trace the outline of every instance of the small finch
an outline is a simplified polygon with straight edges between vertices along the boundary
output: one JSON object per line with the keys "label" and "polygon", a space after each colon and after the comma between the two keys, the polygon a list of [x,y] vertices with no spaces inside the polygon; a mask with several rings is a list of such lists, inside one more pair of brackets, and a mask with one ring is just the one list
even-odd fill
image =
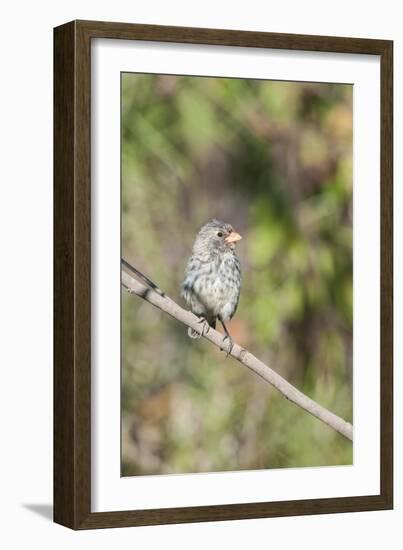
{"label": "small finch", "polygon": [[193,247],[192,254],[187,264],[184,280],[181,289],[181,294],[194,314],[200,317],[200,322],[204,324],[200,333],[189,328],[188,333],[190,337],[196,338],[208,332],[210,326],[215,328],[217,318],[221,323],[225,332],[224,340],[229,339],[228,354],[232,350],[233,342],[224,322],[231,320],[237,309],[240,294],[241,276],[240,263],[235,252],[235,245],[242,237],[234,231],[231,225],[214,219],[205,224],[200,230],[196,237]]}

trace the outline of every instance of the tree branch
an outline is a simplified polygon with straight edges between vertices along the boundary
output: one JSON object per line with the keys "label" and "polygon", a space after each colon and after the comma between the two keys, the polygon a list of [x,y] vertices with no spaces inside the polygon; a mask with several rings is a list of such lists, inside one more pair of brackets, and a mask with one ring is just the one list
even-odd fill
{"label": "tree branch", "polygon": [[[320,405],[297,389],[269,367],[241,346],[234,344],[230,354],[239,361],[277,389],[282,395],[350,440],[353,441],[353,429],[352,425]],[[166,295],[162,296],[139,282],[122,269],[122,284],[131,294],[135,294],[171,316],[186,326],[200,332],[204,326],[200,323],[200,319],[191,312],[184,309]],[[221,349],[228,344],[223,344],[223,338],[222,334],[210,327],[209,331],[203,336]]]}

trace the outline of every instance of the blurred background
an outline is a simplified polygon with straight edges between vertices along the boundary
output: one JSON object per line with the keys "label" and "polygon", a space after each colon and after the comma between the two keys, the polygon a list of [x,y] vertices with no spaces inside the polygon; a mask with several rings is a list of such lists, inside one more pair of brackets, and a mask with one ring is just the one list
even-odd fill
{"label": "blurred background", "polygon": [[[352,85],[281,82],[217,78],[122,74],[122,255],[183,306],[179,288],[196,233],[205,222],[214,217],[232,224],[244,237],[236,248],[244,272],[238,312],[228,327],[235,341],[256,355],[303,392],[346,420],[352,421]],[[282,397],[267,383],[206,341],[189,339],[185,327],[140,299],[122,292],[122,476],[135,475],[352,464],[352,443]]]}

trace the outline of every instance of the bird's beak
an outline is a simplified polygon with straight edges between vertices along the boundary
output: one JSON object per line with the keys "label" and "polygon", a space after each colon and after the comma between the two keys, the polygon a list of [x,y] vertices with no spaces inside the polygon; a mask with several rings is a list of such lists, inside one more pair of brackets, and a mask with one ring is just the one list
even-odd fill
{"label": "bird's beak", "polygon": [[229,237],[226,237],[224,242],[228,244],[237,242],[238,241],[242,239],[241,235],[234,231],[233,231],[227,236]]}

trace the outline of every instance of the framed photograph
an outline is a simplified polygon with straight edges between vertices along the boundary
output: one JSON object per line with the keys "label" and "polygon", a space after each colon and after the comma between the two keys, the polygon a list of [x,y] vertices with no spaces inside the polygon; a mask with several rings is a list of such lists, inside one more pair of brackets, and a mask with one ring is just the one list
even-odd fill
{"label": "framed photograph", "polygon": [[54,29],[54,521],[74,529],[98,528],[390,509],[393,505],[392,310],[393,42],[380,40],[81,21],[74,21]]}

